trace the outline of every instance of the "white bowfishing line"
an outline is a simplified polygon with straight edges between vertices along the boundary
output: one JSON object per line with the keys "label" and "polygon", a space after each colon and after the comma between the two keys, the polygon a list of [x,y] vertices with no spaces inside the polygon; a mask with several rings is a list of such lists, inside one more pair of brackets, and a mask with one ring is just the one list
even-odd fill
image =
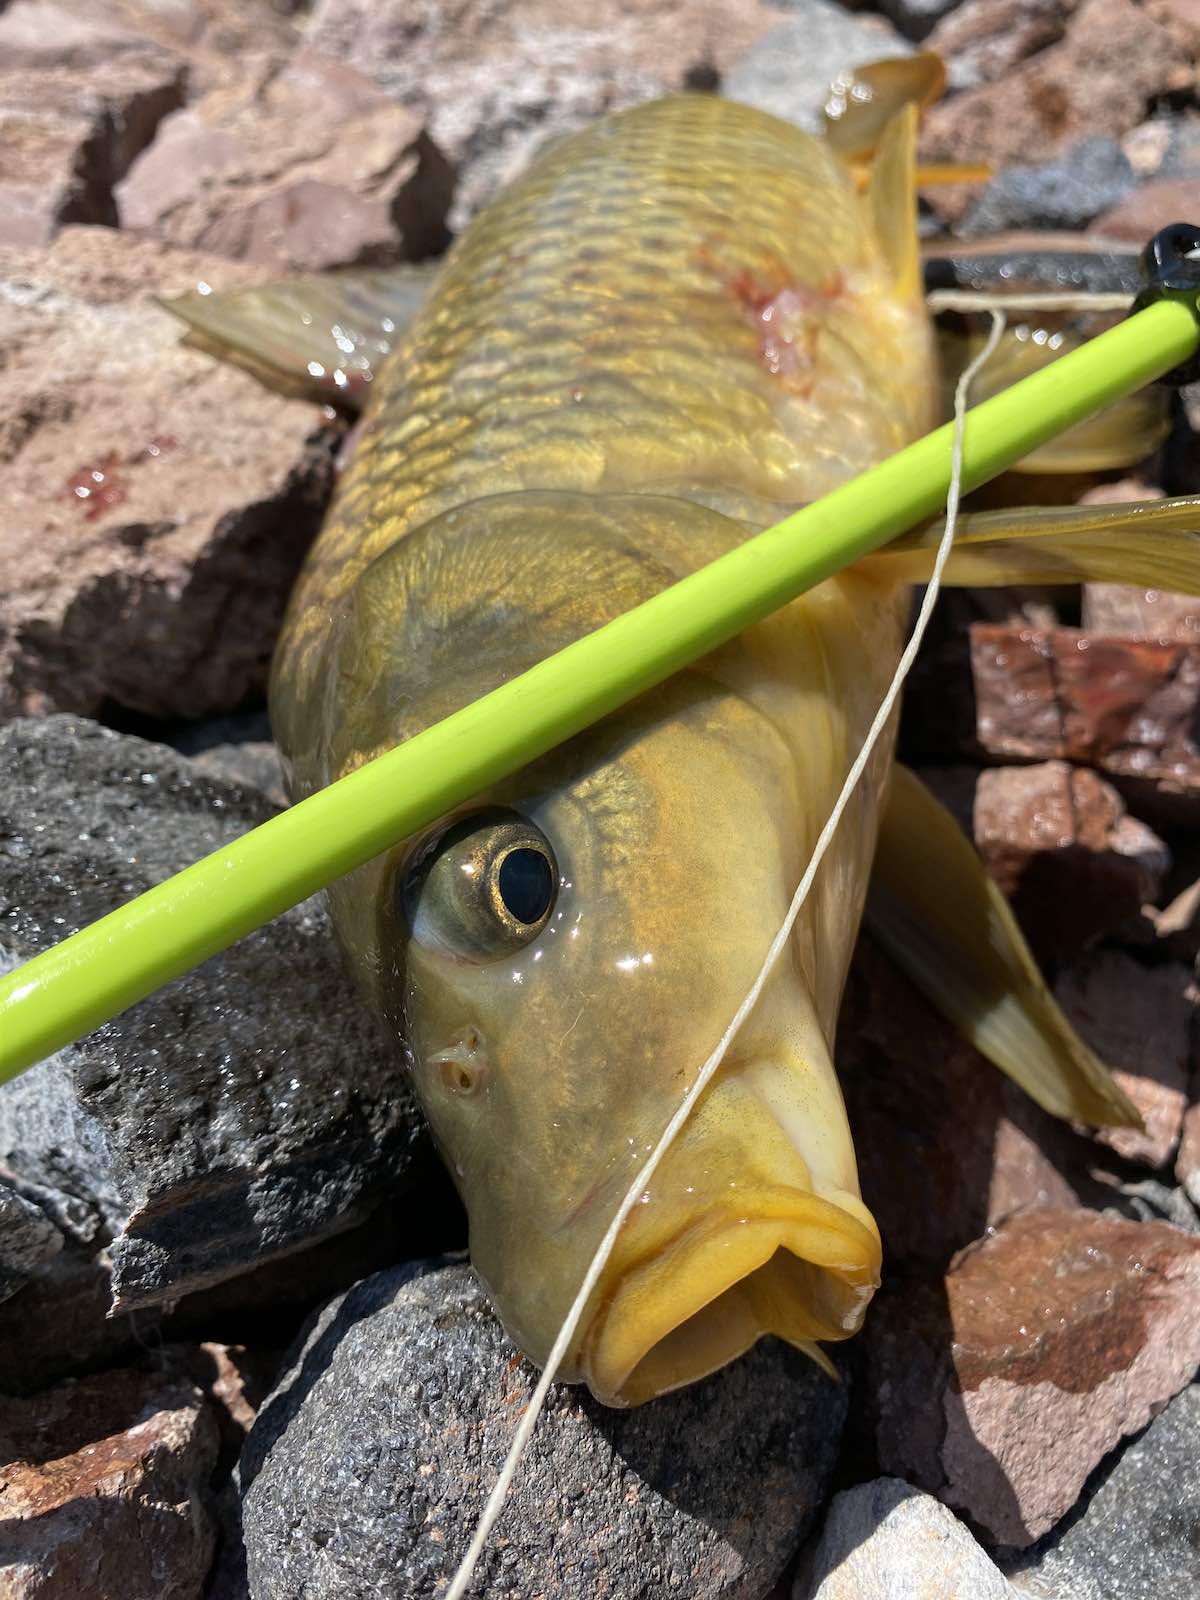
{"label": "white bowfishing line", "polygon": [[488,1537],[500,1513],[556,1375],[578,1327],[582,1314],[614,1247],[619,1232],[683,1124],[722,1063],[735,1036],[757,1002],[775,963],[788,940],[846,807],[890,716],[924,637],[939,592],[942,573],[952,547],[961,495],[963,436],[969,386],[995,350],[1007,323],[1002,310],[991,306],[992,327],[985,346],[963,372],[956,387],[951,462],[945,527],[914,628],[889,686],[819,838],[783,922],[748,993],[624,1197],[594,1255],[576,1297],[562,1325],[478,1523],[471,1543],[443,1600],[463,1600]]}

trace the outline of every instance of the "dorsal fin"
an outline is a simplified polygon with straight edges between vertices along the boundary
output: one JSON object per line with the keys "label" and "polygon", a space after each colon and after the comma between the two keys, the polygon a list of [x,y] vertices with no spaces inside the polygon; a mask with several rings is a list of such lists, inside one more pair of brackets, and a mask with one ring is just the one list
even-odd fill
{"label": "dorsal fin", "polygon": [[897,293],[902,297],[916,296],[921,290],[922,278],[916,220],[916,168],[917,106],[911,103],[902,107],[891,119],[884,130],[871,168],[866,200],[869,219],[880,248],[893,273]]}

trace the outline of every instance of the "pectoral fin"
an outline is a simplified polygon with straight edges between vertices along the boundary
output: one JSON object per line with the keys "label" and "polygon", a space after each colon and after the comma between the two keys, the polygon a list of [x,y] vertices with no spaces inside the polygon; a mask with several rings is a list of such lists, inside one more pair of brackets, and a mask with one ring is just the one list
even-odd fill
{"label": "pectoral fin", "polygon": [[897,766],[882,826],[866,912],[867,924],[899,966],[976,1047],[1050,1113],[1095,1125],[1141,1126],[1139,1115],[1102,1063],[1078,1037],[1048,990],[1001,891],[987,876],[977,854],[951,815],[909,770]]}
{"label": "pectoral fin", "polygon": [[[1200,495],[1166,500],[1092,506],[1033,508],[969,514],[959,519],[954,545],[942,581],[955,586],[1002,586],[1020,584],[1069,584],[1092,581],[1139,584],[1172,592],[1200,593]],[[922,583],[929,578],[944,524],[939,521],[898,538],[861,564],[864,570],[887,581]]]}
{"label": "pectoral fin", "polygon": [[189,342],[246,367],[274,387],[337,402],[346,409],[358,410],[374,373],[426,296],[437,267],[426,265],[403,265],[382,270],[348,271],[281,279],[214,294],[205,288],[159,302],[190,328]]}

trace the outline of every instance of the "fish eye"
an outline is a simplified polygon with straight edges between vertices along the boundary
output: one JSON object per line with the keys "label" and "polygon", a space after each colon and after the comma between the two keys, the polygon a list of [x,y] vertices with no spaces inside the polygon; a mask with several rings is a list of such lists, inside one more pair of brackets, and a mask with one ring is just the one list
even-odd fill
{"label": "fish eye", "polygon": [[553,849],[541,829],[515,812],[492,809],[462,817],[424,845],[408,863],[398,888],[399,909],[414,938],[426,946],[464,960],[485,964],[516,952],[534,940],[547,923],[555,903],[560,876]]}

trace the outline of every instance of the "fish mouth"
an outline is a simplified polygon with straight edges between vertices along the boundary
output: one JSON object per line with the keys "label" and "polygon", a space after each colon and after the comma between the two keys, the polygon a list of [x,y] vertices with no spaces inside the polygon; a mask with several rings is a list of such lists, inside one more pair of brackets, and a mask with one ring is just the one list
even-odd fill
{"label": "fish mouth", "polygon": [[880,1239],[861,1203],[848,1196],[866,1221],[835,1202],[791,1188],[741,1198],[736,1208],[720,1207],[703,1214],[665,1243],[622,1265],[611,1289],[594,1311],[581,1353],[584,1378],[599,1401],[614,1406],[633,1406],[709,1375],[750,1348],[763,1334],[774,1334],[808,1353],[829,1372],[833,1369],[816,1341],[844,1339],[857,1331],[879,1278]]}

